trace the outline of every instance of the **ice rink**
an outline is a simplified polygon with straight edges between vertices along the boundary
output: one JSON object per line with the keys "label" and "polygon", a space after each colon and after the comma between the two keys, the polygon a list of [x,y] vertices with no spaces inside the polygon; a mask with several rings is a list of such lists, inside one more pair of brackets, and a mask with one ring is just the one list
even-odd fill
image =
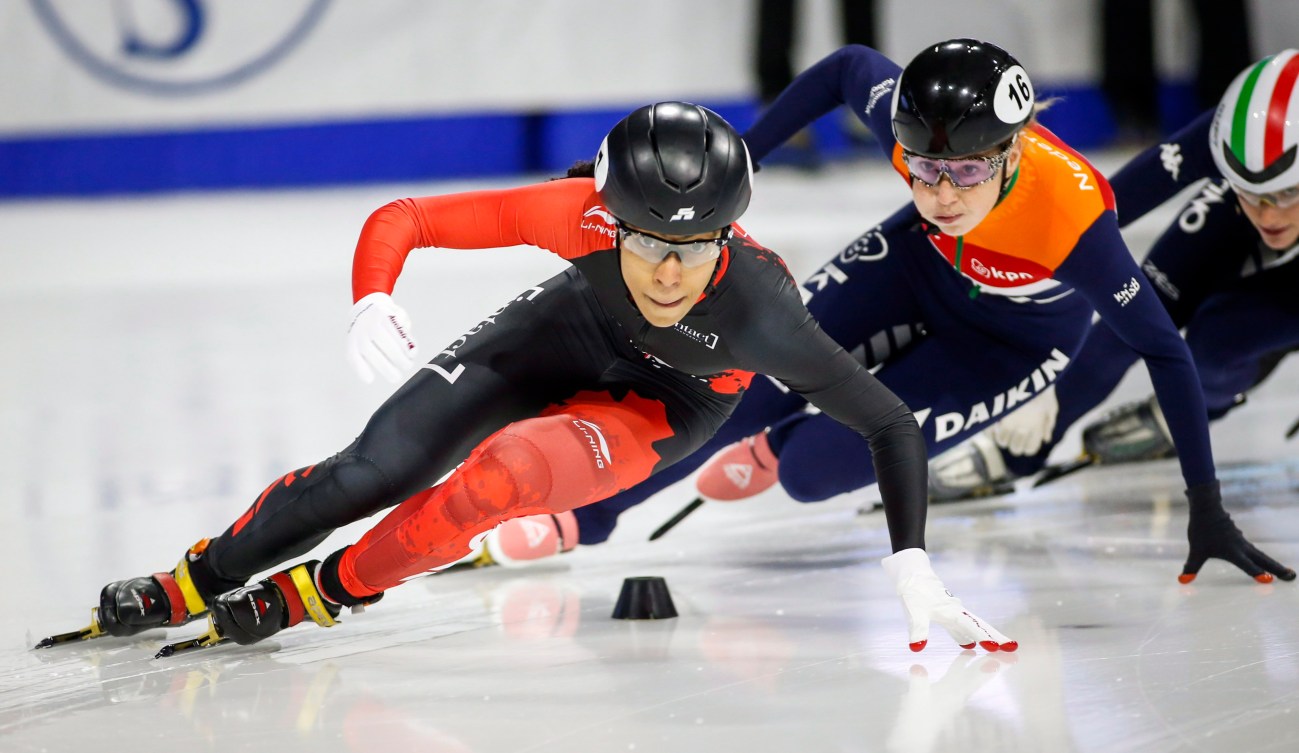
{"label": "ice rink", "polygon": [[[0,752],[84,751],[421,751],[443,753],[902,751],[1289,753],[1299,748],[1299,584],[1260,585],[1216,559],[1191,586],[1175,581],[1185,555],[1186,508],[1175,461],[1090,470],[1012,497],[933,508],[927,538],[937,571],[969,607],[1022,644],[1015,655],[960,651],[938,628],[923,654],[910,653],[900,605],[877,561],[890,552],[881,512],[858,513],[874,489],[815,505],[798,506],[776,489],[743,504],[709,503],[659,542],[646,536],[691,497],[681,484],[627,514],[612,541],[525,571],[483,570],[420,578],[390,592],[382,603],[330,630],[303,625],[257,647],[220,646],[155,661],[161,644],[200,633],[200,625],[33,651],[39,637],[83,626],[104,582],[170,568],[193,540],[221,532],[273,478],[345,447],[392,387],[360,384],[344,358],[352,245],[368,213],[391,199],[485,185],[457,183],[0,204],[0,332],[5,364],[0,376],[0,552],[7,578],[0,624]],[[1299,359],[1293,358],[1212,432],[1228,509],[1254,543],[1290,566],[1299,565],[1299,441],[1282,438],[1299,413]],[[805,277],[909,198],[901,182],[876,162],[820,172],[763,171],[745,226]],[[396,292],[427,355],[564,262],[533,248],[486,251],[415,251]],[[624,577],[664,576],[681,616],[654,623],[609,618]],[[1128,233],[1138,255],[1176,208],[1169,206]],[[1148,393],[1146,371],[1138,366],[1109,405]],[[321,555],[357,537],[365,522],[331,537]],[[1076,430],[1059,451],[1063,459],[1078,449]]]}

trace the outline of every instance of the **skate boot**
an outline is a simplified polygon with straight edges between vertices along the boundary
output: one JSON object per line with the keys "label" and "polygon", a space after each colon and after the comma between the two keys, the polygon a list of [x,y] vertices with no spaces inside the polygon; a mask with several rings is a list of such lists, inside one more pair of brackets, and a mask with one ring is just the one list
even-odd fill
{"label": "skate boot", "polygon": [[298,624],[308,617],[322,627],[333,627],[341,611],[341,606],[325,599],[316,584],[315,575],[320,561],[312,561],[294,567],[253,584],[220,595],[212,603],[211,626],[221,638],[243,645],[259,642],[287,628]]}
{"label": "skate boot", "polygon": [[1151,396],[1147,399],[1123,405],[1106,414],[1102,419],[1086,428],[1083,433],[1083,443],[1084,453],[1092,456],[1097,464],[1114,464],[1144,461],[1174,457],[1176,453],[1163,413],[1155,397]]}
{"label": "skate boot", "polygon": [[188,550],[173,570],[111,583],[102,588],[98,607],[92,609],[92,622],[87,628],[44,638],[34,648],[47,648],[61,643],[103,636],[128,637],[150,629],[183,625],[205,614],[208,604],[221,587],[217,578],[200,562],[209,540],[203,539]]}
{"label": "skate boot", "polygon": [[1084,429],[1082,438],[1083,450],[1078,458],[1063,464],[1046,467],[1033,486],[1039,487],[1092,465],[1120,464],[1175,457],[1176,450],[1161,409],[1155,396],[1146,399],[1122,405],[1106,414],[1098,421]]}
{"label": "skate boot", "polygon": [[721,450],[704,466],[696,481],[697,490],[702,497],[719,501],[736,501],[757,495],[774,485],[778,480],[778,459],[771,449],[765,432],[741,440]]}
{"label": "skate boot", "polygon": [[[342,610],[342,605],[325,599],[316,580],[320,562],[314,560],[275,574],[259,582],[221,594],[212,600],[207,632],[196,638],[164,646],[154,658],[162,658],[191,649],[211,646],[228,641],[244,645],[254,644],[302,622],[307,618],[324,627],[334,627]],[[350,608],[353,613],[360,613],[367,606],[381,600],[383,593],[378,593]]]}
{"label": "skate boot", "polygon": [[931,503],[950,502],[1013,493],[1015,477],[1008,470],[1001,450],[986,433],[980,433],[963,443],[947,451],[930,461],[928,494]]}
{"label": "skate boot", "polygon": [[481,551],[469,564],[473,567],[499,565],[509,568],[528,567],[540,560],[573,550],[578,544],[578,521],[572,510],[556,514],[542,514],[509,519],[490,531],[484,538]]}

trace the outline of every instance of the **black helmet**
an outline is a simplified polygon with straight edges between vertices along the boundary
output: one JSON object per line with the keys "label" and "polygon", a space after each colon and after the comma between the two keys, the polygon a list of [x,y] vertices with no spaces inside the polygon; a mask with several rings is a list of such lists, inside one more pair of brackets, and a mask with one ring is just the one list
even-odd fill
{"label": "black helmet", "polygon": [[602,143],[595,161],[595,186],[604,205],[616,218],[656,234],[695,235],[727,227],[745,212],[751,197],[752,169],[747,149],[739,134],[720,116],[705,108],[685,102],[662,102],[637,109],[615,125]]}
{"label": "black helmet", "polygon": [[894,136],[905,150],[928,157],[943,158],[966,156],[991,149],[1006,141],[1028,122],[1033,112],[1034,92],[1027,73],[1010,54],[996,45],[971,39],[954,39],[931,46],[920,53],[903,69],[894,94],[892,113]]}

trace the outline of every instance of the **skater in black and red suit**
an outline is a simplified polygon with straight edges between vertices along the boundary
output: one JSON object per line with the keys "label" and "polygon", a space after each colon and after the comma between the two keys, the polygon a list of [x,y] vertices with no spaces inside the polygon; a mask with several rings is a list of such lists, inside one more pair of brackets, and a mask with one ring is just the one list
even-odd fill
{"label": "skater in black and red suit", "polygon": [[[784,263],[734,224],[750,202],[752,166],[741,137],[715,113],[687,103],[667,102],[638,109],[614,126],[586,175],[523,187],[394,201],[374,213],[362,229],[353,267],[354,320],[349,334],[352,359],[360,369],[397,373],[414,364],[409,322],[390,296],[408,253],[417,247],[490,248],[531,244],[570,260],[572,268],[523,292],[434,356],[382,405],[353,444],[326,460],[291,471],[269,485],[223,534],[190,549],[172,572],[112,583],[102,593],[95,623],[114,636],[185,622],[211,610],[211,625],[201,644],[227,639],[250,644],[307,619],[330,626],[343,607],[369,604],[405,579],[454,563],[494,526],[516,516],[563,513],[625,490],[698,449],[730,415],[755,373],[768,374],[868,440],[882,491],[894,554],[884,560],[906,608],[913,650],[924,647],[931,618],[963,645],[1014,651],[1016,644],[965,610],[933,573],[925,553],[926,449],[916,420],[904,404],[817,327]],[[337,528],[392,507],[357,543],[245,587],[252,576],[304,555]]]}

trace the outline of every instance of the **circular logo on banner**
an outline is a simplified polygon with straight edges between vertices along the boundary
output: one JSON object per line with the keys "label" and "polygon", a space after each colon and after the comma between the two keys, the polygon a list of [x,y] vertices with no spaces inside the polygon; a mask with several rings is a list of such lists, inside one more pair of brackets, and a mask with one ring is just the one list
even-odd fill
{"label": "circular logo on banner", "polygon": [[1034,103],[1034,93],[1027,73],[1020,65],[1014,65],[1003,72],[993,98],[994,112],[998,119],[1006,123],[1020,123],[1027,119]]}
{"label": "circular logo on banner", "polygon": [[159,96],[179,96],[200,94],[234,86],[270,68],[301,42],[318,22],[331,0],[281,0],[258,3],[230,3],[213,0],[119,0],[91,3],[76,0],[30,0],[34,13],[62,50],[95,78],[117,87]]}

